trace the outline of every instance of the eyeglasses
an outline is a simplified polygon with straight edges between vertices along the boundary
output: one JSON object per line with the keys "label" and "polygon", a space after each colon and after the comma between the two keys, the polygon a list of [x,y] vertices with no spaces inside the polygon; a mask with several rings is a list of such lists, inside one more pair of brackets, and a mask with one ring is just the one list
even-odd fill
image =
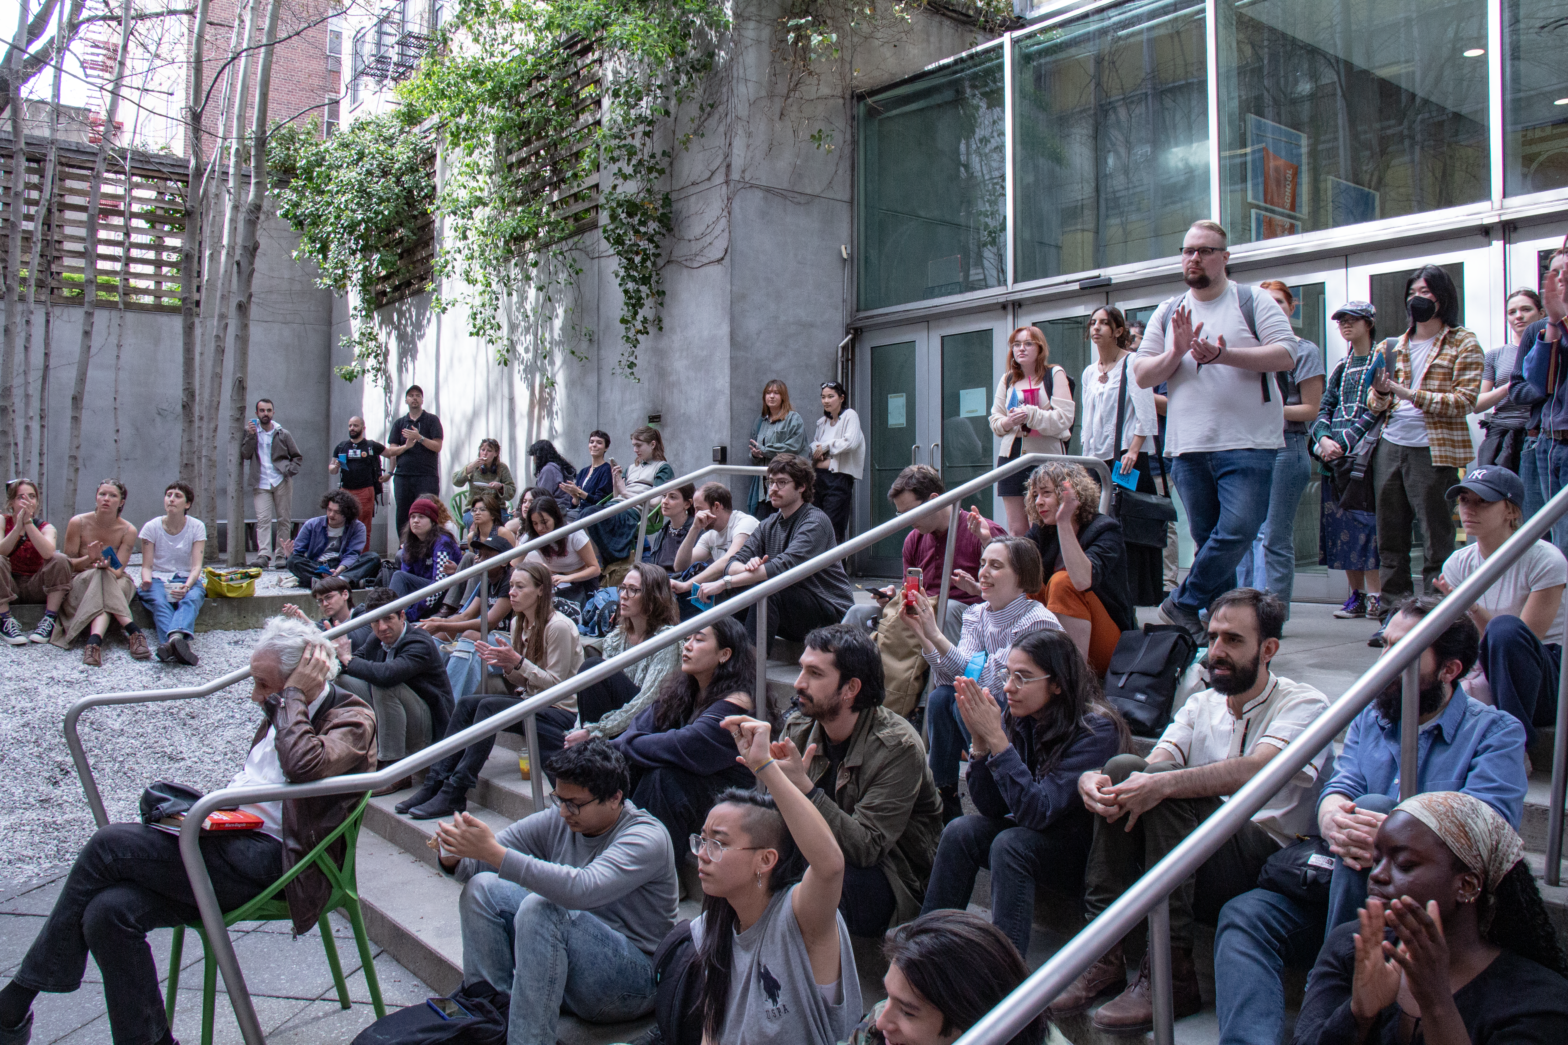
{"label": "eyeglasses", "polygon": [[563,811],[570,816],[577,816],[585,806],[597,803],[601,799],[594,799],[590,802],[580,803],[562,798],[552,790],[547,797],[552,806]]}
{"label": "eyeglasses", "polygon": [[1048,674],[1043,674],[1039,676],[1027,676],[1015,670],[1004,675],[1004,682],[1011,682],[1016,685],[1021,687],[1025,685],[1046,680],[1052,677]]}
{"label": "eyeglasses", "polygon": [[773,477],[766,480],[766,485],[770,488],[782,488],[794,485],[793,480],[787,477]]}
{"label": "eyeglasses", "polygon": [[728,845],[715,839],[705,838],[699,834],[693,832],[689,837],[689,843],[690,851],[695,855],[706,855],[710,862],[718,863],[726,851],[750,851],[759,850],[766,847],[744,847]]}
{"label": "eyeglasses", "polygon": [[1196,257],[1202,259],[1206,259],[1216,253],[1222,252],[1225,248],[1218,248],[1210,246],[1202,246],[1198,247],[1183,247],[1180,255],[1184,258],[1191,258]]}

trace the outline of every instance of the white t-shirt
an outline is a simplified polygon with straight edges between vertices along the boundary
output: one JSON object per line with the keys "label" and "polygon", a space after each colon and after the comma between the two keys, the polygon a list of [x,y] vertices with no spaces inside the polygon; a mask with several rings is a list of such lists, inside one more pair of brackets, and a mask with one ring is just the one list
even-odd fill
{"label": "white t-shirt", "polygon": [[[1240,449],[1278,449],[1284,446],[1283,400],[1270,375],[1270,401],[1264,402],[1259,373],[1217,363],[1206,364],[1201,370],[1189,352],[1167,381],[1168,395],[1166,453],[1172,455]],[[1241,312],[1234,283],[1228,282],[1225,291],[1211,302],[1199,301],[1189,293],[1179,297],[1177,304],[1187,304],[1195,325],[1202,323],[1202,338],[1212,341],[1223,334],[1228,347],[1254,347],[1267,344],[1294,345],[1296,337],[1288,319],[1267,291],[1252,287],[1257,338],[1251,335]],[[1137,353],[1139,358],[1163,354],[1169,334],[1169,317],[1164,324],[1147,328]]]}
{"label": "white t-shirt", "polygon": [[[1079,385],[1083,406],[1081,436],[1082,454],[1108,461],[1117,454],[1118,445],[1125,452],[1135,435],[1153,436],[1159,431],[1153,388],[1140,388],[1133,376],[1130,357],[1111,367],[1104,383],[1100,382],[1100,370],[1097,362],[1091,362],[1083,371]],[[1114,431],[1125,362],[1129,388],[1122,433],[1119,442]],[[1155,448],[1151,438],[1145,438],[1144,450],[1153,454]]]}
{"label": "white t-shirt", "polygon": [[[1568,583],[1568,561],[1561,551],[1547,541],[1539,540],[1477,600],[1477,605],[1492,615],[1520,615],[1531,592]],[[1443,565],[1443,577],[1455,588],[1478,569],[1485,560],[1478,545],[1472,543],[1453,552]],[[1568,598],[1559,603],[1545,642],[1564,645],[1568,630]]]}
{"label": "white t-shirt", "polygon": [[750,535],[759,527],[761,521],[745,512],[734,509],[726,526],[721,530],[704,530],[697,539],[693,551],[693,561],[715,561],[727,552],[737,534]]}
{"label": "white t-shirt", "polygon": [[526,557],[527,561],[544,563],[553,575],[569,574],[583,569],[586,564],[579,552],[591,542],[588,536],[584,531],[579,530],[567,536],[565,554],[558,557],[546,557],[538,550],[530,552]]}
{"label": "white t-shirt", "polygon": [[184,528],[177,534],[169,534],[164,527],[164,517],[159,516],[149,521],[142,528],[139,535],[141,540],[152,542],[154,550],[152,572],[154,577],[167,582],[176,574],[190,575],[192,547],[196,541],[206,541],[205,526],[201,520],[186,515]]}
{"label": "white t-shirt", "polygon": [[[1424,413],[1407,399],[1395,399],[1395,404],[1382,434],[1383,438],[1394,444],[1407,447],[1427,447],[1429,443]],[[1419,389],[1433,349],[1436,343],[1436,338],[1421,341],[1411,340],[1407,345],[1413,379],[1411,389]]]}

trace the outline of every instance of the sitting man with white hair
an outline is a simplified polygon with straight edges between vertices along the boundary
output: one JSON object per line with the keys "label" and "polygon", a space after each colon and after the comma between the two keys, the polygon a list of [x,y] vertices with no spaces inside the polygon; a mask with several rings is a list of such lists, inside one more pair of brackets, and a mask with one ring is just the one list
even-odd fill
{"label": "sitting man with white hair", "polygon": [[[79,853],[50,914],[9,984],[0,989],[0,1045],[27,1045],[33,1028],[32,1001],[38,992],[69,993],[80,987],[90,953],[101,972],[112,1038],[118,1042],[172,1043],[157,969],[145,936],[151,929],[195,922],[199,915],[174,834],[138,823],[117,823],[99,829]],[[264,715],[243,765],[228,786],[298,783],[376,769],[376,718],[368,704],[332,683],[338,667],[333,647],[313,625],[284,617],[270,618],[251,657],[254,699]],[[343,822],[362,795],[352,793],[241,806],[262,821],[257,829],[203,832],[199,844],[221,907],[231,911],[256,897]],[[303,872],[284,890],[296,934],[315,927],[330,894],[330,883],[319,870]]]}

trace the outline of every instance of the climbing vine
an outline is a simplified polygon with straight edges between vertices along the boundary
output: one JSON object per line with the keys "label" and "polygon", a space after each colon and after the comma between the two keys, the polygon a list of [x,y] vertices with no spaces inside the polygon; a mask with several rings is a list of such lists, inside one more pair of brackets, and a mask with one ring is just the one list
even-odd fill
{"label": "climbing vine", "polygon": [[342,343],[353,350],[353,362],[336,369],[345,380],[367,377],[385,389],[388,379],[386,346],[377,333],[374,314],[379,302],[378,289],[395,279],[428,234],[435,194],[433,143],[408,125],[404,113],[363,118],[323,141],[313,125],[302,130],[291,124],[280,127],[269,140],[269,174],[280,215],[302,234],[295,259],[311,258],[319,265],[319,285],[349,295],[353,332]]}

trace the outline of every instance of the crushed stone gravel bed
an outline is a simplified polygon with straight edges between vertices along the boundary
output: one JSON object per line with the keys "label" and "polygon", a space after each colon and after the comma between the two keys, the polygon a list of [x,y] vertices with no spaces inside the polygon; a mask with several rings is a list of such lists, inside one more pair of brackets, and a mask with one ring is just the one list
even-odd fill
{"label": "crushed stone gravel bed", "polygon": [[[89,694],[197,686],[246,665],[260,630],[202,632],[192,642],[201,663],[195,668],[131,660],[117,629],[111,629],[101,669],[83,666],[79,644],[66,652],[47,644],[20,647],[0,646],[0,707],[0,793],[8,797],[0,810],[0,836],[7,840],[7,880],[36,877],[71,861],[96,827],[64,739],[63,716],[74,701]],[[83,743],[111,821],[135,821],[140,793],[152,780],[167,779],[207,791],[226,785],[241,766],[260,718],[247,681],[208,697],[164,703],[92,708],[78,721]]]}

